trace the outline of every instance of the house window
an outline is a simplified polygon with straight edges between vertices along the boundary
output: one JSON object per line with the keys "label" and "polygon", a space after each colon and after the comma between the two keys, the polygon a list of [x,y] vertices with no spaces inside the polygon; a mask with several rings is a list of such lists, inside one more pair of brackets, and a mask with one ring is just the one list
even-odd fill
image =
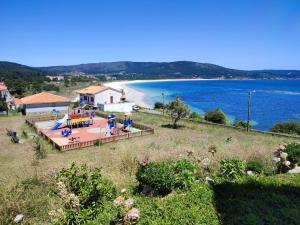
{"label": "house window", "polygon": [[90,101],[93,102],[94,102],[94,97],[90,97]]}
{"label": "house window", "polygon": [[83,97],[84,101],[87,101],[87,96],[85,96]]}
{"label": "house window", "polygon": [[110,96],[110,103],[113,103],[113,96]]}

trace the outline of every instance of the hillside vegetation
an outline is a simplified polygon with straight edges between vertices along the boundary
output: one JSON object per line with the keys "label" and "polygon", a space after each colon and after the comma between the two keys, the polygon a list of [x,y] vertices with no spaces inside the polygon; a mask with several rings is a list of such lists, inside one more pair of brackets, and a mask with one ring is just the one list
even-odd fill
{"label": "hillside vegetation", "polygon": [[33,78],[37,75],[42,74],[55,74],[75,72],[76,73],[80,72],[88,74],[97,74],[102,76],[106,74],[115,76],[119,79],[123,80],[128,79],[128,80],[137,79],[152,79],[183,78],[206,78],[208,79],[213,78],[236,79],[242,78],[255,79],[300,79],[300,71],[294,70],[259,70],[253,71],[232,69],[212,64],[187,61],[165,62],[140,62],[122,61],[120,62],[113,62],[93,63],[65,66],[55,66],[35,68],[9,62],[0,62],[0,77],[4,78],[16,75],[29,79]]}
{"label": "hillside vegetation", "polygon": [[[154,126],[156,134],[62,153],[54,149],[44,139],[40,139],[46,157],[38,160],[33,139],[35,132],[25,124],[23,117],[1,117],[0,139],[3,148],[0,153],[0,169],[1,191],[0,224],[10,224],[17,214],[23,213],[25,224],[46,224],[51,221],[55,224],[72,224],[66,221],[85,221],[91,217],[89,224],[116,224],[126,217],[127,210],[115,206],[114,199],[121,195],[125,200],[133,199],[133,207],[139,209],[139,217],[137,224],[275,224],[297,224],[299,220],[300,175],[273,175],[276,166],[273,161],[273,154],[279,144],[295,142],[296,139],[251,133],[228,128],[184,121],[180,122],[180,129],[172,129],[162,126],[171,122],[168,118],[136,112],[133,116],[134,121]],[[262,163],[265,175],[251,176],[240,174],[238,180],[234,181],[217,176],[221,172],[225,174],[233,161],[220,161],[232,158],[248,161],[258,160]],[[9,127],[18,131],[22,144],[14,146],[5,134],[5,128]],[[139,188],[146,184],[157,185],[158,195],[143,194]],[[75,193],[82,205],[78,214],[76,197],[71,202],[62,196],[70,191]],[[88,201],[81,202],[91,194],[97,199],[96,207]],[[207,174],[216,180],[214,185],[205,184]],[[79,168],[85,162],[91,172]],[[68,187],[67,192],[61,192],[62,185],[59,181]],[[61,209],[68,213],[64,219],[60,217]],[[61,169],[70,168],[75,162],[79,169]],[[209,159],[209,171],[203,167]],[[53,217],[60,218],[56,223]],[[142,170],[145,165],[149,170]],[[102,168],[99,173],[95,168]],[[95,184],[99,189],[92,189]],[[79,183],[82,188],[78,189]],[[150,172],[154,169],[155,173]]]}
{"label": "hillside vegetation", "polygon": [[220,77],[227,78],[250,78],[254,79],[273,78],[280,78],[293,79],[300,77],[299,71],[294,71],[290,73],[284,70],[279,71],[275,70],[257,71],[251,71],[231,69],[216,65],[207,63],[201,63],[189,61],[163,62],[140,62],[123,61],[117,62],[92,63],[76,65],[66,66],[40,67],[41,70],[52,73],[62,73],[76,71],[91,74],[99,73],[106,74],[113,73],[120,79],[155,79],[178,78],[193,78],[197,77],[206,78],[216,78]]}

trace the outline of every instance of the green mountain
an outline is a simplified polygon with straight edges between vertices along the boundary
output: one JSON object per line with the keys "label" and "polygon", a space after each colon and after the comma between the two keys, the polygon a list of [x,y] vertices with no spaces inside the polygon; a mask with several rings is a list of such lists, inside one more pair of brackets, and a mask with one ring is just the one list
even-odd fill
{"label": "green mountain", "polygon": [[123,61],[119,62],[91,63],[67,66],[63,66],[41,67],[37,69],[50,73],[61,73],[80,72],[88,74],[115,74],[120,79],[149,79],[180,78],[217,78],[221,77],[231,79],[243,78],[254,79],[266,79],[287,78],[291,79],[300,78],[300,71],[297,71],[290,74],[284,70],[277,71],[267,70],[251,71],[232,69],[212,64],[187,61],[165,62],[138,62]]}
{"label": "green mountain", "polygon": [[36,68],[31,67],[15,63],[12,62],[0,61],[0,78],[4,79],[8,77],[22,77],[27,79],[31,79],[31,77],[40,76],[40,75],[44,75],[47,73],[44,71],[42,71]]}
{"label": "green mountain", "polygon": [[8,77],[15,78],[22,77],[23,79],[31,81],[36,79],[42,75],[51,74],[73,73],[73,72],[89,74],[107,74],[116,76],[119,79],[155,79],[178,78],[213,78],[236,79],[300,79],[300,70],[252,70],[254,71],[232,69],[212,64],[187,61],[165,62],[133,62],[127,61],[115,62],[93,63],[75,65],[65,66],[37,67],[32,67],[10,62],[0,62],[0,79],[5,81]]}

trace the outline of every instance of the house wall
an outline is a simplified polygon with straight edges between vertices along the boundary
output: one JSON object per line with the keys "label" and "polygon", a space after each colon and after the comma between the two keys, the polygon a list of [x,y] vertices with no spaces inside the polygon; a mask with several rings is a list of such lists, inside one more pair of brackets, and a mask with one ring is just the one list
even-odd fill
{"label": "house wall", "polygon": [[54,110],[54,109],[58,111],[63,112],[63,113],[68,111],[69,103],[67,102],[65,103],[56,103],[38,104],[30,104],[24,105],[25,111],[26,114],[31,113],[49,112],[49,113]]}
{"label": "house wall", "polygon": [[113,99],[114,103],[119,103],[122,96],[122,93],[116,91],[114,90],[108,89],[95,95],[95,103],[96,105],[100,103],[101,104],[109,104],[110,102],[110,96],[113,96]]}
{"label": "house wall", "polygon": [[[99,105],[97,104],[110,104],[110,97],[113,96],[113,102],[115,103],[119,103],[122,96],[122,93],[116,91],[114,90],[108,89],[106,90],[101,92],[94,95],[82,94],[80,94],[80,102],[82,102],[86,104],[93,105],[96,107]],[[90,101],[91,97],[94,97],[94,102],[92,102]],[[87,98],[87,100],[83,100],[84,96],[88,97]]]}
{"label": "house wall", "polygon": [[6,101],[10,101],[12,96],[11,96],[9,91],[7,90],[3,91],[0,91],[0,98],[4,98],[4,95],[6,97]]}
{"label": "house wall", "polygon": [[103,111],[110,112],[130,112],[132,111],[132,107],[136,104],[133,102],[120,102],[122,103],[108,104],[98,104],[99,109]]}

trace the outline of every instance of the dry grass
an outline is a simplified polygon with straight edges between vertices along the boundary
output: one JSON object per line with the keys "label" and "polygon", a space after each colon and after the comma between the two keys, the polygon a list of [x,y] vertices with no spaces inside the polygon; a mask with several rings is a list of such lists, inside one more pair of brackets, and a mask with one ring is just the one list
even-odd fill
{"label": "dry grass", "polygon": [[[206,125],[200,125],[188,122],[183,122],[184,127],[178,130],[160,127],[169,122],[166,118],[141,113],[133,114],[134,120],[155,127],[155,135],[145,136],[103,145],[61,153],[55,150],[51,149],[51,146],[47,145],[47,158],[36,161],[31,138],[25,139],[21,139],[22,144],[13,144],[5,133],[5,128],[13,128],[19,131],[26,130],[30,133],[30,129],[24,123],[24,118],[20,117],[0,117],[1,126],[0,131],[0,180],[2,184],[11,184],[16,182],[17,180],[32,176],[36,173],[41,176],[60,169],[63,167],[69,167],[72,162],[82,163],[86,163],[91,166],[102,167],[103,174],[114,182],[120,188],[133,184],[136,165],[141,160],[145,158],[162,161],[176,158],[187,155],[187,151],[192,151],[194,156],[200,159],[207,157],[211,159],[214,166],[220,159],[235,156],[245,159],[260,158],[271,166],[272,154],[280,143],[284,142],[288,143],[296,140],[260,134],[250,134],[240,131],[221,127],[217,127]],[[216,146],[217,152],[214,157],[208,152],[209,146]],[[225,140],[231,137],[230,141]]]}

